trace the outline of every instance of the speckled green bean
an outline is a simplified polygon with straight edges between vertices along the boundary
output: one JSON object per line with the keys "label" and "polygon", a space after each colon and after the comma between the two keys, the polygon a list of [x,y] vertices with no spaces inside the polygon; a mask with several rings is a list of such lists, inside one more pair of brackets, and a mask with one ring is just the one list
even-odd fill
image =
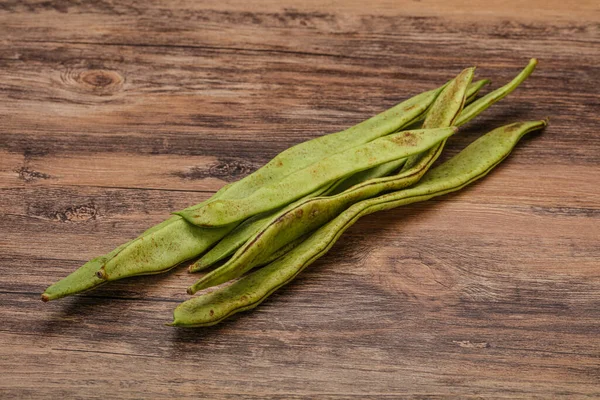
{"label": "speckled green bean", "polygon": [[[272,217],[280,211],[278,210],[253,217],[245,221],[230,233],[226,236],[195,263],[189,267],[191,273],[201,271],[230,256],[260,230],[261,230]],[[338,194],[349,188],[365,181],[386,176],[402,167],[406,160],[406,158],[389,162],[364,171],[359,172],[345,179],[342,179],[332,185],[332,187],[325,191],[321,196]],[[475,98],[480,90],[491,81],[485,79],[470,84],[467,91],[467,97],[466,104],[471,103]],[[308,197],[315,197],[319,194],[315,194]]]}
{"label": "speckled green bean", "polygon": [[[267,164],[248,176],[237,182],[233,183],[228,191],[220,200],[243,200],[265,186],[275,184],[287,176],[308,167],[321,159],[363,144],[401,129],[420,119],[430,107],[441,91],[446,85],[437,89],[420,94],[372,118],[344,131],[320,137],[297,145],[281,153]],[[201,226],[214,226],[210,224],[203,224],[196,216],[199,211],[209,204],[205,203],[189,207],[176,213],[192,223]],[[470,89],[469,96],[474,96],[489,81],[482,80],[474,83]]]}
{"label": "speckled green bean", "polygon": [[429,171],[418,184],[410,188],[369,199],[356,203],[285,255],[268,265],[245,276],[232,284],[186,301],[178,306],[174,311],[174,319],[170,325],[182,327],[199,327],[213,325],[236,313],[254,308],[279,288],[293,280],[302,270],[326,253],[346,230],[360,217],[371,213],[425,200],[457,190],[483,177],[508,155],[522,136],[528,132],[543,128],[546,124],[545,120],[513,124],[499,128],[479,138],[456,156],[443,164]]}
{"label": "speckled green bean", "polygon": [[[307,167],[324,158],[348,149],[364,144],[398,130],[421,117],[427,110],[445,86],[422,93],[411,98],[381,113],[343,131],[318,137],[291,147],[276,156],[265,165],[256,171],[240,180],[231,184],[227,192],[219,199],[241,199],[249,196],[266,185],[273,184],[291,174]],[[194,222],[188,215],[208,204],[202,203],[183,210],[177,213],[192,223]]]}
{"label": "speckled green bean", "polygon": [[510,82],[502,87],[491,92],[465,108],[456,122],[456,126],[461,126],[473,119],[483,111],[512,92],[515,89],[526,79],[531,75],[538,63],[537,59],[532,58],[524,69]]}
{"label": "speckled green bean", "polygon": [[[239,276],[244,272],[264,262],[262,259],[287,240],[291,240],[295,237],[317,227],[326,222],[327,213],[320,213],[321,219],[317,218],[307,222],[308,216],[315,213],[315,208],[319,208],[319,202],[324,208],[331,207],[334,212],[330,215],[335,215],[337,208],[329,204],[340,198],[331,199],[313,199],[307,207],[300,201],[296,207],[288,207],[276,217],[271,219],[270,223],[265,224],[254,235],[259,236],[258,243],[250,242],[254,246],[249,246],[235,256],[226,264],[204,277],[189,289],[191,293],[211,285],[215,282],[220,283]],[[510,82],[473,103],[467,108],[463,109],[454,124],[464,124],[510,93],[532,73],[537,63],[533,58],[526,67]],[[418,156],[409,161],[412,168],[404,170],[395,183],[399,189],[405,181],[408,184],[417,180],[420,175],[417,171],[425,172],[425,167],[437,157],[436,152],[430,150],[429,154]],[[196,263],[190,266],[190,271],[195,272],[207,267],[209,263],[203,264],[202,259]],[[291,236],[287,237],[278,231],[287,229],[295,223],[299,224],[296,231],[290,231]],[[391,184],[385,180],[363,181],[367,185],[373,184],[386,185]],[[429,115],[423,126],[436,127],[435,119]],[[275,222],[282,215],[288,216],[287,223]],[[441,95],[435,103],[443,104],[447,101]],[[267,245],[261,244],[272,237],[278,238]],[[351,198],[352,193],[346,193],[346,199]],[[380,190],[395,190],[392,188],[384,188]],[[224,273],[229,269],[236,272]],[[473,96],[468,90],[467,97]],[[234,253],[232,249],[227,255]],[[257,258],[255,252],[260,253]],[[247,243],[239,238],[241,242]],[[472,83],[469,88],[473,87]]]}
{"label": "speckled green bean", "polygon": [[[429,150],[412,169],[402,174],[384,178],[373,179],[357,186],[353,190],[349,190],[338,195],[329,197],[318,197],[301,202],[296,206],[285,209],[274,217],[223,265],[204,276],[188,289],[188,293],[192,294],[199,290],[226,282],[240,276],[247,271],[260,264],[271,254],[286,244],[317,228],[333,218],[353,203],[376,195],[384,191],[395,190],[411,185],[418,181],[435,160],[442,150],[443,145],[436,145],[436,151]],[[441,128],[450,126],[460,113],[464,105],[467,89],[473,77],[474,69],[469,67],[459,74],[439,95],[428,114],[423,125],[432,128]],[[190,271],[196,271],[193,264]]]}
{"label": "speckled green bean", "polygon": [[287,176],[275,183],[266,185],[246,197],[239,199],[219,199],[211,202],[187,215],[186,220],[192,220],[195,225],[206,227],[217,227],[234,223],[238,223],[254,215],[284,206],[316,190],[324,185],[329,184],[357,172],[371,168],[377,165],[425,151],[454,133],[454,129],[424,129],[409,131],[404,131],[386,136],[322,159],[308,167]]}
{"label": "speckled green bean", "polygon": [[[338,194],[355,185],[359,184],[368,180],[386,176],[400,169],[406,161],[406,159],[399,159],[378,166],[365,171],[362,171],[351,176],[336,183],[334,187],[330,191],[330,195]],[[467,91],[465,104],[469,104],[474,101],[479,91],[491,81],[487,79],[483,79],[470,84]]]}
{"label": "speckled green bean", "polygon": [[[179,216],[174,216],[149,229],[136,238],[105,255],[94,258],[72,273],[58,282],[48,287],[42,295],[42,300],[47,301],[71,295],[92,289],[108,281],[130,276],[164,272],[191,258],[197,257],[232,230],[235,225],[214,229],[191,227]],[[318,138],[285,151],[260,170],[239,182],[226,185],[207,201],[192,207],[198,208],[227,194],[226,198],[235,198],[252,192],[263,183],[278,178],[303,165],[293,161],[294,157],[303,157],[308,162],[312,162],[319,157],[338,151],[345,146],[350,147],[360,144],[409,124],[420,117],[429,107],[443,87],[419,94],[376,116],[344,131]]]}
{"label": "speckled green bean", "polygon": [[[191,225],[178,216],[174,216],[144,231],[141,235],[106,254],[92,259],[66,277],[48,287],[41,296],[44,302],[91,290],[107,282],[103,275],[98,275],[106,264],[111,263],[129,264],[134,269],[129,276],[162,272],[174,267],[184,261],[195,257],[229,232],[234,227],[226,227],[219,230],[207,230]],[[168,244],[170,240],[178,240],[180,249],[186,250],[178,254],[172,254],[168,257],[161,253],[156,246],[157,243]],[[152,261],[154,268],[147,272],[148,268],[146,265],[141,265],[139,256],[130,264],[130,256],[132,248],[136,250],[138,254],[147,253],[142,260],[148,260],[151,255],[158,254],[157,258]],[[220,197],[230,185],[226,185],[212,197]]]}

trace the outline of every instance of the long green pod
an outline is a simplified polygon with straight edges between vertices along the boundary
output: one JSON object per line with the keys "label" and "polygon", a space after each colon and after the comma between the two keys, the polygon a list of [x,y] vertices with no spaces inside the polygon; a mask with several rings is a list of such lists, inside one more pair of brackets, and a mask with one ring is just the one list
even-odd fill
{"label": "long green pod", "polygon": [[479,99],[465,108],[458,119],[455,124],[457,126],[461,126],[468,122],[495,103],[505,97],[513,91],[525,80],[531,75],[538,63],[537,59],[532,58],[527,65],[512,81],[500,88],[493,91]]}
{"label": "long green pod", "polygon": [[96,273],[106,262],[109,259],[115,255],[121,250],[129,244],[125,243],[109,253],[105,255],[94,258],[90,260],[66,277],[47,288],[41,296],[42,300],[45,302],[58,299],[72,294],[84,292],[90,290],[103,284],[105,281],[97,277]]}
{"label": "long green pod", "polygon": [[281,207],[306,195],[325,185],[363,170],[397,159],[420,153],[440,142],[455,132],[454,129],[445,128],[443,129],[424,129],[400,132],[376,139],[370,142],[327,157],[272,184],[265,185],[247,197],[240,199],[218,199],[195,211],[186,217],[188,221],[192,219],[195,225],[209,227],[217,227],[242,221],[254,215]]}
{"label": "long green pod", "polygon": [[[196,272],[201,271],[230,256],[250,238],[263,228],[266,224],[278,211],[268,213],[264,215],[253,217],[245,221],[241,224],[233,231],[227,235],[190,267],[190,272]],[[386,176],[402,167],[406,160],[406,158],[385,163],[367,170],[359,172],[347,178],[341,180],[337,182],[322,195],[334,195],[342,192],[349,188],[365,181]],[[465,103],[468,104],[475,100],[476,96],[483,87],[491,82],[487,78],[470,84],[467,91],[467,99]]]}
{"label": "long green pod", "polygon": [[[397,131],[419,120],[427,111],[433,102],[448,83],[439,88],[419,94],[375,116],[344,131],[319,137],[299,144],[284,151],[258,170],[239,181],[232,183],[226,195],[221,199],[241,199],[250,195],[265,185],[275,183],[287,176],[311,165],[321,159],[340,152],[369,142],[375,139]],[[207,204],[203,203],[186,208],[176,213],[192,223],[196,224],[194,216],[196,210],[203,208]],[[468,97],[474,97],[481,88],[487,84],[489,80],[482,80],[472,84],[469,91]]]}
{"label": "long green pod", "polygon": [[[338,194],[346,190],[351,187],[368,180],[381,177],[386,176],[400,169],[406,161],[406,159],[399,159],[375,167],[368,170],[362,171],[338,182],[336,184],[331,190],[331,194]],[[489,79],[484,79],[472,83],[469,85],[466,96],[465,104],[469,104],[474,101],[480,90],[486,85],[490,83]]]}
{"label": "long green pod", "polygon": [[[293,207],[286,208],[272,219],[263,229],[256,234],[225,264],[204,276],[188,289],[188,293],[192,294],[199,290],[226,282],[239,276],[261,263],[271,254],[286,244],[315,229],[332,219],[351,204],[389,190],[396,190],[413,184],[418,181],[439,155],[443,146],[438,144],[434,153],[430,150],[414,164],[413,168],[400,175],[385,178],[373,179],[357,186],[354,190],[349,190],[336,196],[315,198],[304,201]],[[463,107],[468,87],[474,74],[474,68],[468,68],[463,71],[443,90],[434,103],[426,118],[424,125],[430,128],[447,127],[457,118]],[[192,264],[191,271],[196,270]]]}
{"label": "long green pod", "polygon": [[483,177],[509,154],[521,137],[528,132],[542,128],[547,124],[544,120],[507,125],[497,129],[481,137],[447,162],[429,171],[418,184],[410,188],[369,199],[356,203],[285,255],[270,264],[243,277],[232,284],[183,302],[174,311],[174,319],[170,326],[187,327],[200,327],[213,325],[236,313],[254,308],[279,288],[290,282],[304,269],[326,253],[346,230],[360,217],[371,213],[425,200],[457,190]]}
{"label": "long green pod", "polygon": [[[189,267],[189,272],[198,272],[212,265],[234,253],[240,247],[275,215],[281,210],[277,210],[257,215],[248,219],[240,224],[223,238],[218,243],[202,256],[199,260]],[[291,204],[291,207],[307,199],[326,194],[331,188],[333,184],[328,187],[326,186]]]}
{"label": "long green pod", "polygon": [[[135,275],[159,273],[169,269],[184,261],[197,256],[203,252],[234,229],[237,223],[228,224],[217,228],[203,228],[195,226],[180,218],[164,227],[136,240],[136,245],[126,247],[104,264],[96,274],[101,278],[108,281],[116,280]],[[454,129],[439,129],[435,130],[422,130],[402,133],[403,137],[396,142],[396,148],[405,148],[407,152],[415,152],[422,151],[453,133]],[[401,146],[408,141],[411,146]]]}
{"label": "long green pod", "polygon": [[[52,300],[92,289],[109,280],[118,279],[117,277],[156,273],[167,270],[188,259],[196,257],[228,233],[231,229],[225,229],[215,232],[211,230],[197,246],[193,246],[196,238],[202,236],[203,229],[190,229],[181,220],[181,216],[174,216],[149,229],[136,238],[105,255],[94,258],[66,277],[46,289],[42,296],[43,301]],[[298,168],[291,158],[295,154],[299,157],[312,157],[338,150],[344,146],[352,146],[383,134],[388,130],[392,131],[398,126],[402,127],[421,116],[441,91],[445,85],[440,88],[419,94],[380,114],[354,127],[333,135],[333,138],[322,137],[311,141],[311,145],[302,144],[294,150],[287,151],[283,156],[264,167],[258,175],[264,177],[269,175],[269,168],[276,170],[271,176],[285,175],[289,169],[289,165],[283,168],[278,168],[280,162],[288,161],[292,162],[292,168]],[[208,200],[193,207],[200,207],[223,196],[235,185],[236,190],[226,196],[234,198],[244,192],[240,187],[245,187],[251,191],[255,189],[250,183],[257,185],[261,179],[248,178],[243,185],[236,183],[226,185]],[[148,249],[148,254],[158,254],[159,258],[154,260],[147,256],[143,257],[146,262],[140,262],[134,259],[133,268],[129,267],[122,273],[116,273],[109,276],[103,268],[106,264],[124,266],[129,265],[128,255],[145,255]],[[171,235],[182,242],[181,248],[186,250],[184,254],[163,257],[164,252],[172,251],[173,245],[167,238]],[[164,248],[155,250],[144,238],[151,234],[157,235]],[[369,129],[374,136],[362,137],[363,129]],[[164,264],[168,259],[176,263],[172,265]],[[119,255],[123,249],[129,249],[123,255]],[[395,118],[399,119],[395,123],[389,120]],[[318,149],[322,144],[328,149]],[[114,269],[109,266],[108,270]]]}
{"label": "long green pod", "polygon": [[[423,115],[445,86],[419,94],[381,113],[343,131],[321,136],[311,140],[300,143],[283,151],[258,170],[238,181],[233,183],[222,199],[238,199],[245,198],[266,185],[272,184],[293,173],[307,167],[321,159],[351,148],[364,144],[398,130]],[[187,208],[181,212],[182,217],[188,219],[187,214],[205,206],[205,204],[198,204]]]}
{"label": "long green pod", "polygon": [[[156,236],[161,238],[158,242],[164,242],[164,238],[172,235],[183,243],[182,248],[194,248],[198,250],[202,249],[202,242],[198,243],[198,237],[203,236],[203,229],[194,226],[190,229],[185,221],[180,216],[172,216],[166,220],[148,229],[136,238],[118,247],[106,254],[92,259],[64,278],[48,287],[41,296],[42,300],[46,302],[93,289],[107,282],[103,275],[98,276],[106,264],[123,258],[127,253],[121,254],[123,250],[136,248],[140,252],[149,247],[153,247],[157,241],[152,237]],[[157,267],[167,270],[188,259],[196,257],[199,253],[192,254],[188,251],[177,259],[175,264],[169,266],[164,264],[165,256],[157,261]],[[229,188],[228,184],[214,194],[212,198],[218,198]],[[219,233],[211,230],[204,240],[217,237]],[[146,273],[142,272],[133,274],[135,275]],[[145,270],[146,266],[139,269]],[[226,232],[222,230],[224,236]]]}

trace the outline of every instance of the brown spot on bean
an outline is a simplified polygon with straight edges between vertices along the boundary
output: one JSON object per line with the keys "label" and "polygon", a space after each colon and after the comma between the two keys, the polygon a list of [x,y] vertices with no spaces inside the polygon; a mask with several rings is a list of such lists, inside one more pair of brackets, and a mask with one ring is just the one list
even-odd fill
{"label": "brown spot on bean", "polygon": [[416,136],[413,133],[409,132],[405,132],[404,134],[397,136],[393,137],[391,140],[395,143],[399,145],[415,146],[418,144],[418,140]]}
{"label": "brown spot on bean", "polygon": [[214,315],[214,310],[211,309],[209,312],[209,315],[212,316]]}

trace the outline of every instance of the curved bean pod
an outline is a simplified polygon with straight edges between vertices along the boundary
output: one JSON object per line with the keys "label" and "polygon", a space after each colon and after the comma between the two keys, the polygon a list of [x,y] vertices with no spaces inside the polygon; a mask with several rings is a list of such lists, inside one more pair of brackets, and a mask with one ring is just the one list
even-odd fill
{"label": "curved bean pod", "polygon": [[[223,199],[238,199],[245,198],[266,185],[273,184],[293,173],[303,169],[324,158],[348,149],[364,144],[398,130],[421,116],[428,108],[445,86],[419,94],[381,113],[343,131],[322,136],[298,144],[283,151],[258,170],[231,185]],[[205,206],[207,204],[199,204],[187,208],[178,213],[191,222],[193,221],[187,216],[194,211]]]}
{"label": "curved bean pod", "polygon": [[[230,256],[260,230],[280,210],[274,212],[270,212],[265,215],[253,217],[245,221],[230,233],[226,236],[195,263],[189,267],[190,272],[196,272],[201,271]],[[339,181],[321,195],[321,196],[338,194],[355,185],[368,180],[386,176],[402,167],[406,160],[406,158],[389,162],[364,171],[359,172],[345,179]],[[466,103],[472,102],[483,87],[491,82],[487,78],[470,84],[467,93],[467,98]],[[315,194],[308,197],[315,197],[319,194]]]}
{"label": "curved bean pod", "polygon": [[483,111],[512,92],[517,87],[533,72],[538,63],[537,59],[532,58],[527,65],[512,81],[500,88],[484,96],[465,108],[456,122],[456,126],[461,126],[473,119]]}
{"label": "curved bean pod", "polygon": [[[257,232],[282,209],[257,215],[248,219],[240,224],[222,239],[199,260],[189,267],[189,272],[198,272],[210,266],[224,258],[232,254]],[[334,184],[324,187],[297,201],[288,207],[292,207],[304,200],[326,194]]]}
{"label": "curved bean pod", "polygon": [[[105,255],[92,259],[74,272],[46,289],[42,295],[42,300],[47,301],[63,297],[92,289],[110,280],[128,276],[157,273],[165,271],[188,259],[196,257],[228,233],[233,227],[224,228],[218,232],[212,230],[204,232],[202,228],[190,229],[179,216],[174,216],[149,229],[136,238]],[[208,200],[193,207],[198,208],[225,195],[234,198],[249,191],[255,190],[261,179],[267,181],[269,176],[274,177],[285,175],[289,169],[289,165],[278,169],[279,162],[291,163],[292,167],[299,168],[298,164],[293,162],[293,155],[312,157],[338,150],[343,146],[352,146],[357,143],[362,143],[370,138],[385,134],[388,130],[392,131],[398,126],[404,126],[422,115],[444,87],[419,94],[380,114],[356,126],[335,134],[314,139],[310,145],[302,144],[287,151],[280,157],[264,167],[252,178],[247,177],[242,185],[238,182],[226,185]],[[104,268],[107,264],[126,267],[124,271],[109,275]],[[163,257],[164,253],[173,251],[173,245],[184,250],[181,254],[172,254],[168,257]],[[363,137],[364,129],[372,130],[371,134],[376,136]],[[167,239],[171,236],[179,241],[179,245]],[[157,237],[152,240],[143,240],[151,234]],[[157,242],[164,247],[160,249],[156,247]],[[128,248],[124,255],[120,252]],[[235,186],[235,191],[228,192]],[[393,122],[394,117],[399,120]]]}
{"label": "curved bean pod", "polygon": [[[114,262],[128,263],[127,252],[123,253],[126,249],[135,249],[138,254],[144,253],[148,248],[156,248],[156,243],[165,243],[165,237],[171,236],[181,241],[181,248],[187,249],[187,251],[169,259],[176,264],[164,265],[166,258],[161,257],[151,262],[156,267],[151,271],[157,271],[158,267],[165,271],[188,259],[195,257],[200,253],[195,251],[205,251],[212,243],[208,243],[209,239],[219,240],[218,232],[210,231],[206,237],[203,229],[194,226],[190,228],[179,215],[172,217],[148,229],[136,238],[118,247],[105,255],[97,257],[89,261],[66,277],[48,287],[41,296],[44,302],[91,290],[107,282],[103,275],[98,276],[102,269],[107,263]],[[229,184],[217,192],[213,197],[217,197],[226,191]],[[139,262],[133,265],[141,271],[146,271],[148,267],[140,267]],[[144,272],[133,271],[131,275],[138,275],[148,273]],[[199,242],[197,237],[205,237]],[[227,232],[222,229],[223,237]],[[145,256],[143,260],[149,260]],[[190,252],[191,248],[195,250]],[[159,238],[158,242],[155,237]]]}
{"label": "curved bean pod", "polygon": [[189,327],[200,327],[213,325],[236,313],[254,308],[279,288],[293,280],[302,270],[326,253],[344,232],[360,217],[371,213],[421,201],[455,191],[483,177],[505,158],[524,134],[547,126],[545,121],[534,121],[509,125],[497,129],[479,138],[456,156],[443,164],[429,171],[418,184],[411,188],[383,195],[356,203],[285,255],[268,265],[245,276],[230,285],[183,302],[174,311],[174,319],[170,326]]}
{"label": "curved bean pod", "polygon": [[[345,179],[338,182],[331,190],[331,194],[338,194],[351,187],[371,179],[386,176],[402,167],[406,161],[406,159],[400,159],[384,164],[378,166],[368,170],[357,173]],[[468,104],[474,101],[480,90],[491,81],[487,79],[483,79],[470,84],[467,91],[465,104]]]}
{"label": "curved bean pod", "polygon": [[360,171],[394,160],[422,152],[454,133],[454,129],[428,129],[422,130],[405,131],[379,138],[367,143],[327,157],[272,184],[265,185],[250,195],[241,199],[218,199],[185,216],[188,221],[192,218],[194,225],[208,227],[217,227],[242,221],[254,215],[281,207],[306,195],[325,185]]}
{"label": "curved bean pod", "polygon": [[[438,144],[413,163],[413,168],[400,175],[370,180],[336,196],[315,198],[305,201],[294,207],[287,208],[273,218],[261,231],[256,234],[225,264],[204,276],[188,289],[188,293],[192,294],[205,288],[223,283],[240,276],[247,271],[258,265],[279,248],[301,236],[317,228],[333,218],[353,203],[371,197],[388,190],[396,190],[413,184],[420,179],[441,152],[444,144]],[[474,68],[469,68],[460,73],[441,93],[432,106],[423,125],[432,128],[449,126],[459,115],[463,107],[467,90],[474,73]],[[195,270],[192,264],[191,271]]]}

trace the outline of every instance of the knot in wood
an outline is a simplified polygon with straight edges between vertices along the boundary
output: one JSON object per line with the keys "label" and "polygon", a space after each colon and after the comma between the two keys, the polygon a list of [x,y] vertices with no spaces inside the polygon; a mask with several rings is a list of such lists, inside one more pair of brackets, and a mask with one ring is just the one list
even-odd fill
{"label": "knot in wood", "polygon": [[237,178],[245,176],[255,169],[253,167],[251,164],[238,160],[218,160],[221,161],[217,164],[210,166],[209,170],[209,174],[214,177],[217,177],[226,180],[234,180]]}
{"label": "knot in wood", "polygon": [[120,91],[122,88],[124,82],[124,78],[117,71],[101,69],[87,69],[83,70],[77,69],[68,69],[61,77],[65,84],[74,88],[75,90],[102,96],[111,95]]}

